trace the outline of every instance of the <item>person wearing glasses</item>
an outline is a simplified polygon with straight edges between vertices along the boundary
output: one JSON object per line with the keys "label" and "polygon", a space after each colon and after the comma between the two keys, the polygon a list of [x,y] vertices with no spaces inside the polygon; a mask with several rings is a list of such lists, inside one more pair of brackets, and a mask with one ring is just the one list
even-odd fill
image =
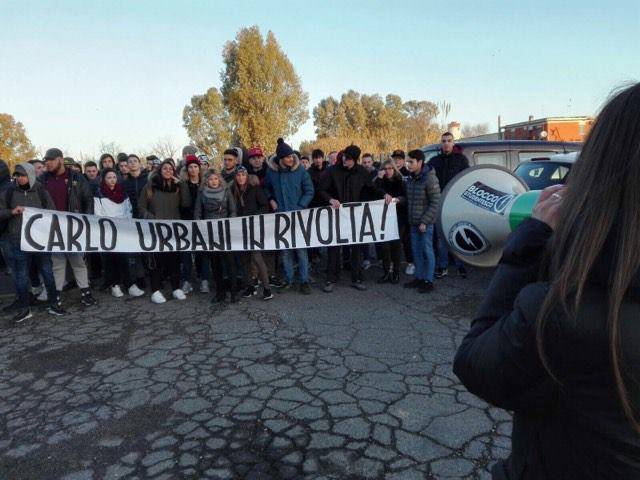
{"label": "person wearing glasses", "polygon": [[[440,190],[443,191],[448,183],[458,174],[469,167],[469,162],[466,156],[453,150],[455,145],[453,135],[449,132],[444,132],[441,137],[441,153],[431,159],[429,163],[434,169],[440,185]],[[435,278],[441,278],[448,275],[449,253],[444,234],[439,229],[436,231],[437,243],[437,265]],[[462,278],[466,278],[467,274],[466,270],[462,262],[456,258],[455,263],[458,269],[459,274]]]}

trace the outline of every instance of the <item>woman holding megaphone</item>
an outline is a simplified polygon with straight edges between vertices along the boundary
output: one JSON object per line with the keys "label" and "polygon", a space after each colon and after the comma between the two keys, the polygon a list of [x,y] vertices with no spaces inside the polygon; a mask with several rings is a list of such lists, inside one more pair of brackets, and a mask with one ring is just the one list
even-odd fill
{"label": "woman holding megaphone", "polygon": [[601,111],[565,186],[553,186],[542,192],[531,217],[510,236],[496,272],[468,332],[457,353],[453,369],[468,390],[492,404],[514,412],[511,456],[493,466],[494,479],[640,479],[640,84],[636,84],[616,93]]}

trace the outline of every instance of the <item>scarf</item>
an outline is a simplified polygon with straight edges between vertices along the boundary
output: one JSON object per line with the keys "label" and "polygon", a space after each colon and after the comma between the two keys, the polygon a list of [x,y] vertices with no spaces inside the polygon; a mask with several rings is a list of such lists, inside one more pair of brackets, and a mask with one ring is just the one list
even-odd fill
{"label": "scarf", "polygon": [[101,186],[101,191],[104,196],[113,202],[118,204],[123,203],[126,197],[124,190],[120,183],[116,183],[113,190],[110,190],[107,185],[103,182]]}

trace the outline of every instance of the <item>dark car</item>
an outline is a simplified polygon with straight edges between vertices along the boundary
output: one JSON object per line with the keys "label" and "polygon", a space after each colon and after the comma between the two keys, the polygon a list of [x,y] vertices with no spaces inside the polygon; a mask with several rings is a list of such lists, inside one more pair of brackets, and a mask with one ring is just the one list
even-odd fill
{"label": "dark car", "polygon": [[515,169],[514,173],[524,181],[531,190],[541,190],[549,186],[559,184],[564,184],[573,165],[577,159],[579,152],[570,152],[572,153],[553,155],[547,158],[536,158],[523,162]]}
{"label": "dark car", "polygon": [[[489,164],[498,165],[513,170],[522,162],[535,158],[548,157],[555,154],[577,151],[581,149],[582,144],[577,142],[564,142],[521,140],[472,141],[467,142],[463,140],[455,143],[454,148],[465,155],[469,160],[470,165]],[[441,148],[440,144],[432,144],[422,148],[427,161],[439,153]]]}

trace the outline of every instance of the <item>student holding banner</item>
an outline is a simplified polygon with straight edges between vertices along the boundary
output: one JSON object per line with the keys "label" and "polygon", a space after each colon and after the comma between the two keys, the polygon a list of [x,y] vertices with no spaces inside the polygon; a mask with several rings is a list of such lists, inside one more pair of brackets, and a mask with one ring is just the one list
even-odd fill
{"label": "student holding banner", "polygon": [[[388,204],[393,198],[375,185],[369,173],[365,168],[358,164],[361,152],[360,148],[355,145],[350,145],[344,149],[341,162],[336,163],[321,179],[321,188],[320,193],[323,199],[334,208],[340,208],[342,203],[359,202],[363,201],[366,192],[372,198],[384,198]],[[343,246],[343,251],[349,251],[350,255],[351,277],[351,287],[361,291],[366,290],[363,279],[361,259],[362,251],[362,245]],[[333,291],[333,286],[338,280],[340,273],[340,246],[329,247],[328,255],[327,276],[324,291],[328,293]]]}
{"label": "student holding banner", "polygon": [[[88,183],[83,175],[65,167],[62,150],[55,148],[49,148],[44,156],[46,172],[38,179],[53,199],[56,211],[91,214],[93,210],[93,197]],[[52,257],[53,272],[59,301],[64,286],[68,263],[71,266],[76,282],[81,291],[81,303],[85,306],[91,306],[97,303],[93,297],[89,287],[88,270],[82,253],[54,253]]]}
{"label": "student holding banner", "polygon": [[[105,168],[102,173],[102,179],[100,188],[94,197],[94,215],[116,218],[132,218],[132,206],[121,183],[118,182],[118,178],[115,170],[111,168]],[[131,297],[138,297],[144,295],[144,291],[139,288],[137,284],[131,281],[128,266],[128,255],[124,253],[103,253],[105,280],[105,284],[111,288],[112,296],[119,298],[124,296],[121,286],[125,287]]]}
{"label": "student holding banner", "polygon": [[[314,196],[314,187],[308,172],[301,166],[299,158],[295,155],[293,149],[280,137],[277,142],[276,154],[269,159],[269,169],[266,176],[265,185],[269,198],[271,208],[275,212],[285,212],[306,209]],[[310,294],[311,290],[309,286],[309,264],[306,249],[282,250],[282,263],[286,278],[286,284],[281,287],[283,291],[293,288],[294,282],[294,255],[297,259],[301,294]]]}
{"label": "student holding banner", "polygon": [[[196,200],[202,186],[203,178],[200,162],[197,156],[193,154],[187,154],[185,161],[185,165],[180,174],[180,191],[183,198],[183,204],[190,206],[181,208],[181,218],[185,220],[193,220]],[[182,286],[182,290],[187,294],[194,290],[191,284],[194,259],[195,261],[196,271],[197,275],[200,280],[200,293],[210,293],[208,277],[208,272],[206,268],[206,255],[201,252],[194,253],[190,252],[181,252],[182,267],[181,274]]]}
{"label": "student holding banner", "polygon": [[14,174],[15,182],[7,187],[0,195],[0,239],[3,243],[3,256],[13,278],[16,290],[16,300],[4,311],[17,310],[17,314],[13,318],[14,323],[19,323],[31,317],[29,292],[30,280],[29,272],[31,261],[37,265],[44,282],[50,304],[47,312],[53,315],[62,315],[64,311],[57,301],[56,287],[53,275],[51,260],[51,254],[46,252],[30,253],[22,251],[20,244],[20,235],[22,224],[22,214],[25,207],[31,207],[54,210],[55,206],[50,196],[36,180],[34,167],[30,164],[25,162],[16,166]]}
{"label": "student holding banner", "polygon": [[[161,163],[158,173],[153,175],[141,193],[138,205],[140,216],[145,219],[180,219],[180,209],[189,205],[190,197],[181,195],[179,183],[175,175],[175,169],[172,163],[167,160]],[[186,295],[180,287],[180,255],[176,252],[158,252],[147,255],[151,280],[152,293],[151,302],[158,304],[166,303],[166,299],[161,291],[164,279],[168,279],[171,285],[173,297],[178,300],[186,300]]]}
{"label": "student holding banner", "polygon": [[[397,209],[399,217],[406,214],[406,208],[402,207],[406,202],[406,192],[404,182],[402,175],[397,168],[393,160],[385,160],[382,165],[375,182],[376,186],[386,193],[399,200]],[[378,284],[387,283],[395,284],[399,283],[401,263],[402,247],[401,239],[380,243],[380,249],[383,263],[384,275],[377,280]]]}
{"label": "student holding banner", "polygon": [[[193,216],[197,220],[222,219],[236,216],[236,204],[232,194],[219,173],[214,170],[209,170],[205,175],[205,183],[197,197]],[[238,301],[237,269],[232,252],[217,252],[208,252],[209,258],[216,286],[216,294],[211,303],[222,302],[226,299],[226,292],[229,291],[232,303]],[[224,275],[225,271],[228,277],[228,281],[224,283]]]}
{"label": "student holding banner", "polygon": [[[236,205],[238,216],[247,216],[268,213],[269,208],[267,199],[262,189],[259,184],[260,180],[255,175],[248,175],[248,171],[244,166],[240,166],[237,170],[235,179],[230,188]],[[244,275],[247,285],[243,297],[248,298],[258,293],[257,280],[259,279],[263,287],[263,300],[268,300],[274,298],[271,291],[267,267],[261,252],[257,251],[244,252],[242,256],[244,268]],[[253,275],[253,271],[257,271],[257,277]]]}

